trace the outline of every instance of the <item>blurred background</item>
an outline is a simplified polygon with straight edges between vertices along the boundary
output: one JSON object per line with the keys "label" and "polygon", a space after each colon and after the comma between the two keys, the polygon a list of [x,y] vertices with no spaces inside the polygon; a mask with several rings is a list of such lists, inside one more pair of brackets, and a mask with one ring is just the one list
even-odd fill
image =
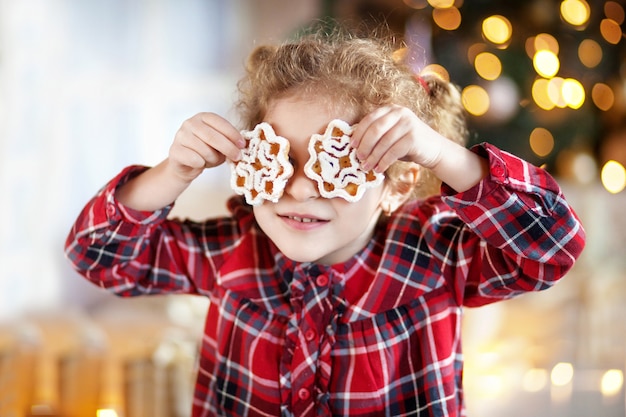
{"label": "blurred background", "polygon": [[[624,31],[625,0],[531,0],[520,2],[489,0],[90,0],[0,0],[0,317],[0,416],[53,415],[84,417],[187,416],[189,411],[197,346],[207,301],[192,297],[166,297],[119,300],[86,283],[69,267],[63,256],[64,238],[81,207],[105,182],[130,163],[153,165],[163,159],[181,122],[199,111],[213,111],[237,121],[232,105],[243,62],[255,44],[286,39],[315,19],[329,17],[372,25],[384,20],[404,45],[397,53],[407,55],[416,72],[435,71],[461,87],[474,142],[489,141],[553,172],[586,228],[589,242],[581,260],[561,283],[549,291],[466,312],[464,349],[466,361],[465,384],[469,416],[625,416],[624,373],[626,366],[626,198],[626,64]],[[216,169],[202,175],[178,202],[173,215],[198,219],[224,213],[224,202],[229,194],[227,169]]]}

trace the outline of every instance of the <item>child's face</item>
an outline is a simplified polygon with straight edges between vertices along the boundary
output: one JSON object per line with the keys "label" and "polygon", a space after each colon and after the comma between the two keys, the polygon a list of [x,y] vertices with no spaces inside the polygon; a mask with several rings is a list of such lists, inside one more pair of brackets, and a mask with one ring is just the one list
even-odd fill
{"label": "child's face", "polygon": [[383,185],[367,190],[361,199],[352,203],[340,198],[329,199],[320,197],[316,182],[304,175],[303,168],[309,157],[308,144],[312,135],[317,133],[322,134],[331,120],[338,118],[351,124],[355,123],[356,111],[344,107],[332,112],[324,101],[314,101],[296,95],[273,101],[264,120],[271,124],[277,135],[287,138],[290,143],[290,156],[294,169],[294,174],[288,182],[283,195],[277,203],[266,202],[254,207],[255,218],[262,229],[285,255],[298,262],[315,262],[325,264],[332,264],[346,261],[364,247],[370,239],[381,212],[380,204],[383,194]]}

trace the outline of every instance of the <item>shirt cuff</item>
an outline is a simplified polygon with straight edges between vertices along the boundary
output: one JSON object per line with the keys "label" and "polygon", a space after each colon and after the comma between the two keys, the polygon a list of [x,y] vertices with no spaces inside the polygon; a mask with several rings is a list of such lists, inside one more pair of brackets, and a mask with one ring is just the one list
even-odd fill
{"label": "shirt cuff", "polygon": [[115,197],[115,193],[118,188],[130,180],[148,169],[148,167],[135,165],[126,168],[114,178],[104,187],[103,194],[104,198],[102,199],[104,206],[100,212],[104,214],[108,223],[114,225],[121,222],[125,222],[141,226],[152,224],[163,221],[167,217],[173,206],[172,204],[155,211],[142,211],[133,209],[120,203]]}
{"label": "shirt cuff", "polygon": [[444,183],[441,188],[441,193],[444,199],[451,200],[463,204],[471,204],[479,201],[485,196],[501,185],[509,183],[509,172],[507,164],[507,157],[501,153],[503,152],[493,145],[486,143],[478,144],[469,149],[476,154],[488,160],[489,171],[488,175],[475,186],[463,192],[458,193],[448,185]]}
{"label": "shirt cuff", "polygon": [[550,174],[543,170],[518,157],[487,143],[482,143],[471,148],[471,151],[488,160],[489,172],[478,184],[466,191],[458,193],[446,184],[442,185],[442,199],[453,208],[461,209],[472,217],[487,209],[506,204],[514,193],[521,204],[543,216],[550,215],[558,201],[561,194],[560,187]]}

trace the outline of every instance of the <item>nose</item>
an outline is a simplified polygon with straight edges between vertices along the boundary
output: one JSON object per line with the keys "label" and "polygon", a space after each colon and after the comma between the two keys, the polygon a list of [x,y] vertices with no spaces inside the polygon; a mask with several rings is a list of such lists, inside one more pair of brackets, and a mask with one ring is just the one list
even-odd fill
{"label": "nose", "polygon": [[316,182],[305,175],[302,167],[301,167],[294,170],[294,174],[288,181],[285,188],[285,192],[290,196],[297,201],[305,201],[319,197],[319,193]]}

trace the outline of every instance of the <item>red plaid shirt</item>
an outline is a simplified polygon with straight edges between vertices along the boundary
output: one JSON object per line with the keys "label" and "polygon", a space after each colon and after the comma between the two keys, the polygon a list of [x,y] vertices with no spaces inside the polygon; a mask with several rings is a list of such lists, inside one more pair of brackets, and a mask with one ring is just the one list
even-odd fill
{"label": "red plaid shirt", "polygon": [[92,282],[122,296],[169,293],[198,293],[210,299],[193,404],[193,416],[310,416],[314,415],[361,416],[464,416],[462,385],[461,320],[462,306],[476,306],[549,287],[567,272],[584,247],[584,230],[554,181],[547,173],[488,144],[474,150],[490,159],[490,175],[470,191],[457,194],[443,186],[443,196],[407,204],[389,218],[382,218],[369,244],[345,264],[329,266],[293,262],[282,255],[256,225],[251,209],[238,197],[228,201],[232,216],[200,222],[167,219],[168,209],[149,213],[133,211],[114,200],[114,188],[144,168],[128,168],[101,190],[80,215],[67,240],[66,253],[73,265]]}

